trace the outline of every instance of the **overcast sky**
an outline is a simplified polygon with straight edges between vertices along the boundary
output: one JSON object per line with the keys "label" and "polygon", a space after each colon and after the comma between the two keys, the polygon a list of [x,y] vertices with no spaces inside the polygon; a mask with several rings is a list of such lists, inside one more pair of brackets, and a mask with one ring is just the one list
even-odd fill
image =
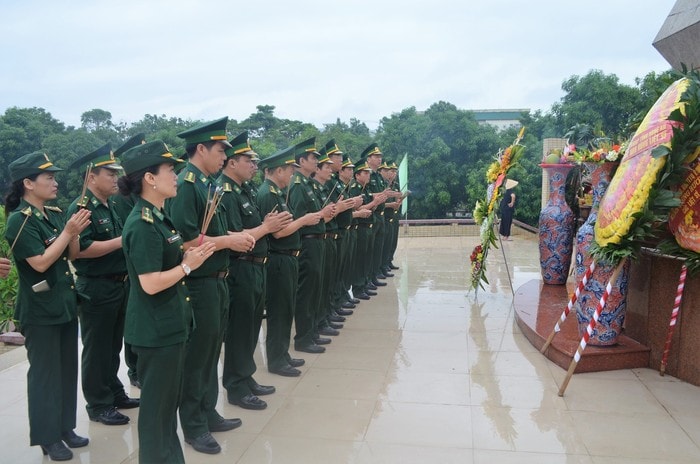
{"label": "overcast sky", "polygon": [[225,115],[240,121],[255,111],[258,104],[275,105],[275,115],[321,125],[355,117],[374,129],[381,118],[411,106],[421,110],[442,99],[465,109],[522,108],[547,110],[562,97],[561,82],[597,68],[629,85],[650,71],[662,72],[670,67],[651,44],[676,0],[545,0],[541,1],[503,0],[363,0],[338,2],[331,0],[262,0],[241,1],[128,0],[110,1],[88,0],[0,0],[0,115],[7,107],[42,107],[67,124],[80,125],[80,114],[95,107],[112,112],[113,121],[136,122],[147,113],[195,119],[212,119]]}

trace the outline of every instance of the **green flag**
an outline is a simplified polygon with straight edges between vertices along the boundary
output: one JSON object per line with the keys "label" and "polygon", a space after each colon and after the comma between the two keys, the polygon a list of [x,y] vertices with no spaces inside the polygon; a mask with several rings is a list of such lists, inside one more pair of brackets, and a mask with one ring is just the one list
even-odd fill
{"label": "green flag", "polygon": [[406,216],[408,208],[408,196],[407,198],[408,190],[408,157],[407,152],[403,158],[399,165],[398,173],[399,177],[399,182],[400,190],[405,197],[401,206],[401,216]]}

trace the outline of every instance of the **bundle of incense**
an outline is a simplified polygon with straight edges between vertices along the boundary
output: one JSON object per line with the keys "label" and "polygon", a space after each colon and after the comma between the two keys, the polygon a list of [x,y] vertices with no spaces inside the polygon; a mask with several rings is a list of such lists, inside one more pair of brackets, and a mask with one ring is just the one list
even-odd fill
{"label": "bundle of incense", "polygon": [[322,205],[321,208],[325,207],[331,198],[332,193],[334,192],[338,185],[338,183],[336,183],[332,190],[329,193],[326,199]]}
{"label": "bundle of incense", "polygon": [[199,245],[201,245],[205,236],[209,226],[215,214],[223,196],[223,189],[220,187],[216,187],[212,195],[211,189],[206,193],[208,193],[200,236]]}
{"label": "bundle of incense", "polygon": [[89,163],[86,168],[83,185],[82,187],[80,196],[76,206],[81,207],[85,207],[87,203],[85,196],[87,189],[89,175],[93,166],[93,163]]}

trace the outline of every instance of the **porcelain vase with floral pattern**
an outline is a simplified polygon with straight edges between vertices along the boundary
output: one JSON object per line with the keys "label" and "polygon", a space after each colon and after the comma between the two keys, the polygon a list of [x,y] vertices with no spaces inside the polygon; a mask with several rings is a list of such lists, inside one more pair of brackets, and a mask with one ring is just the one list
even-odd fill
{"label": "porcelain vase with floral pattern", "polygon": [[573,165],[569,164],[541,164],[540,166],[549,173],[549,198],[547,203],[541,211],[539,218],[539,243],[541,274],[544,283],[552,285],[566,285],[572,255],[574,232],[574,214],[566,202],[565,197],[565,186],[567,176]]}

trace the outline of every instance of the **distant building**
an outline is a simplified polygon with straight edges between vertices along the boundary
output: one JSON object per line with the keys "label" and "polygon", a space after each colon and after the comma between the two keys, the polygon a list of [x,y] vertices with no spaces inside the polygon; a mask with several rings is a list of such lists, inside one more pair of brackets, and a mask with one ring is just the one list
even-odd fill
{"label": "distant building", "polygon": [[499,130],[503,130],[513,126],[520,127],[519,119],[521,118],[522,113],[528,113],[530,110],[526,108],[524,109],[495,109],[473,110],[468,110],[473,113],[476,120],[479,124],[487,124],[492,126]]}

